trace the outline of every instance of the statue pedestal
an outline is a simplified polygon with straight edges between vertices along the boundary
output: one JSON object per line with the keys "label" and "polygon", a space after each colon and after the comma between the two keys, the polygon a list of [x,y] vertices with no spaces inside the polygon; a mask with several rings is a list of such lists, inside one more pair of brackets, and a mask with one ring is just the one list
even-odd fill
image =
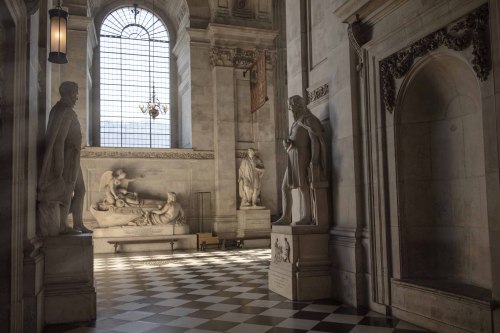
{"label": "statue pedestal", "polygon": [[271,232],[270,213],[270,209],[243,209],[237,211],[237,219],[238,223],[237,230],[237,237],[241,238],[250,237],[268,237]]}
{"label": "statue pedestal", "polygon": [[77,322],[91,321],[96,319],[96,295],[93,277],[93,254],[92,235],[87,234],[79,235],[66,235],[44,238],[42,249],[45,259],[44,278],[45,298],[44,315],[46,324],[51,324]]}
{"label": "statue pedestal", "polygon": [[271,262],[269,270],[269,290],[281,295],[291,300],[296,300],[301,301],[323,299],[331,297],[331,283],[330,262],[328,252],[328,248],[329,234],[322,232],[318,226],[273,226],[271,236]]}

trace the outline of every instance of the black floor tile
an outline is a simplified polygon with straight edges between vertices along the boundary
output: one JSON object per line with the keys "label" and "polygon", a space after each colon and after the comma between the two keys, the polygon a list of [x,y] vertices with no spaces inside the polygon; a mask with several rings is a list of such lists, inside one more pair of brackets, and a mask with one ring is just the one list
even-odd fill
{"label": "black floor tile", "polygon": [[364,317],[359,323],[358,321],[358,325],[363,325],[381,327],[386,327],[395,328],[398,322],[399,322],[397,319],[388,317]]}

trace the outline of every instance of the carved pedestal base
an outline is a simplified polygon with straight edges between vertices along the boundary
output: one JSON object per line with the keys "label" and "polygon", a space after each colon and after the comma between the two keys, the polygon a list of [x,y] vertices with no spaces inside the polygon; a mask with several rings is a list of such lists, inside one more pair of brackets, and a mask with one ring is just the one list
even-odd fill
{"label": "carved pedestal base", "polygon": [[271,232],[270,213],[270,209],[262,209],[260,210],[238,210],[237,213],[238,228],[237,229],[237,236],[242,238],[247,237],[261,237],[269,236]]}
{"label": "carved pedestal base", "polygon": [[45,257],[44,286],[45,290],[45,323],[50,324],[91,321],[96,319],[96,295],[93,278],[93,256],[92,235],[83,234],[81,235],[70,235],[44,238],[42,247]]}
{"label": "carved pedestal base", "polygon": [[331,284],[330,261],[328,255],[328,245],[329,235],[324,233],[317,233],[319,229],[315,226],[273,226],[271,236],[271,264],[269,270],[269,289],[291,300],[296,300],[300,301],[322,299],[331,297]]}

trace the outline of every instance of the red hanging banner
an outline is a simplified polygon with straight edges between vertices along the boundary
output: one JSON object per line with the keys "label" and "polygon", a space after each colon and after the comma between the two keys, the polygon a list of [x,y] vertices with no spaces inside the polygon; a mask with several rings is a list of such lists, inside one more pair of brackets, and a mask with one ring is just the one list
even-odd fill
{"label": "red hanging banner", "polygon": [[265,50],[257,50],[256,52],[257,54],[255,63],[251,66],[250,71],[250,82],[251,104],[251,112],[253,113],[263,106],[268,99],[267,94],[266,74],[265,61]]}

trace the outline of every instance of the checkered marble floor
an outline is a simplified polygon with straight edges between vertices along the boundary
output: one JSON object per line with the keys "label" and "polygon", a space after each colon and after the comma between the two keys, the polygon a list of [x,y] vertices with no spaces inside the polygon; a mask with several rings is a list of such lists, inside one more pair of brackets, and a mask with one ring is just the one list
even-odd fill
{"label": "checkered marble floor", "polygon": [[221,332],[248,333],[282,332],[391,333],[421,333],[426,331],[397,319],[367,311],[358,311],[330,300],[307,302],[291,302],[267,289],[267,273],[270,257],[270,249],[197,252],[177,252],[173,254],[120,254],[96,255],[94,268],[97,294],[97,321],[90,323],[48,326],[44,333],[102,333],[106,332],[151,333],[198,333]]}

